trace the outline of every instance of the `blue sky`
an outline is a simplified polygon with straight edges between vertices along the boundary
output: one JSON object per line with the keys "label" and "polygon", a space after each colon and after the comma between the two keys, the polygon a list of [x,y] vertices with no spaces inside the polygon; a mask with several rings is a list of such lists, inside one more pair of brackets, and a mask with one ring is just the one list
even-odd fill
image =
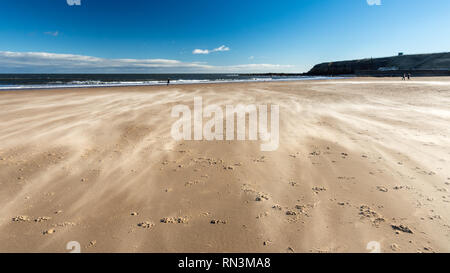
{"label": "blue sky", "polygon": [[450,1],[446,0],[262,0],[156,0],[80,0],[81,5],[68,5],[67,0],[3,0],[0,9],[0,73],[17,72],[245,72],[305,72],[315,64],[321,62],[372,57],[390,56],[402,52],[408,54],[450,51]]}

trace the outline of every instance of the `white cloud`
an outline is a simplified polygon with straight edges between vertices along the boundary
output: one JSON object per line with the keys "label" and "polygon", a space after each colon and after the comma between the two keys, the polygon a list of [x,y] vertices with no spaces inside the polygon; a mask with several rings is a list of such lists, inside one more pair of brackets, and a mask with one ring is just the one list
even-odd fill
{"label": "white cloud", "polygon": [[206,73],[235,72],[239,73],[252,72],[287,72],[295,68],[291,65],[267,64],[244,64],[228,66],[216,66],[201,62],[183,62],[178,60],[164,59],[111,59],[80,55],[68,54],[62,54],[42,52],[20,52],[0,51],[0,73],[53,73],[57,72],[76,73],[166,73],[201,72]]}
{"label": "white cloud", "polygon": [[224,45],[221,46],[213,50],[213,52],[214,52],[229,51],[230,49],[230,48]]}
{"label": "white cloud", "polygon": [[208,50],[196,49],[191,53],[196,54],[208,54],[211,52]]}
{"label": "white cloud", "polygon": [[50,32],[44,32],[44,34],[56,37],[57,36],[59,35],[59,31],[53,31],[55,32],[48,31]]}
{"label": "white cloud", "polygon": [[73,5],[80,6],[81,4],[81,0],[68,0],[66,1],[69,6],[75,6]]}
{"label": "white cloud", "polygon": [[193,50],[192,54],[209,54],[213,52],[220,52],[229,51],[230,49],[230,48],[224,45],[221,46],[212,50],[204,49],[197,49]]}
{"label": "white cloud", "polygon": [[380,6],[381,4],[381,0],[367,0],[367,4],[371,6],[375,5]]}

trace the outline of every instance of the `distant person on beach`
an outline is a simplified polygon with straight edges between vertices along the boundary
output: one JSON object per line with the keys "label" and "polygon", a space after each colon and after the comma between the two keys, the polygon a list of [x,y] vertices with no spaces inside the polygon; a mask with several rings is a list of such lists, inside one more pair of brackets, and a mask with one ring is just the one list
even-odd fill
{"label": "distant person on beach", "polygon": [[406,74],[404,73],[402,77],[402,80],[406,80]]}
{"label": "distant person on beach", "polygon": [[167,79],[167,87],[170,83],[170,79]]}
{"label": "distant person on beach", "polygon": [[409,72],[407,75],[408,80],[412,79],[411,78],[411,74]]}

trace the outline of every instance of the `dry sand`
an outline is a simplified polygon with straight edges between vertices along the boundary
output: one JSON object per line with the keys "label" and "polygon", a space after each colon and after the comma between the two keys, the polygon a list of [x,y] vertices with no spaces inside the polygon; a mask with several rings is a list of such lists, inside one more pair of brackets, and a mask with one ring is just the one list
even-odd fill
{"label": "dry sand", "polygon": [[[369,252],[366,245],[372,241],[380,242],[382,252],[450,252],[450,78],[415,79],[407,83],[392,79],[366,78],[331,81],[193,85],[161,87],[133,87],[0,92],[0,252],[67,252],[66,245],[69,241],[79,241],[82,252]],[[205,104],[280,104],[280,148],[273,152],[260,152],[259,142],[241,141],[174,141],[169,132],[175,119],[170,116],[171,107],[180,103],[192,105],[194,96],[202,96]]]}

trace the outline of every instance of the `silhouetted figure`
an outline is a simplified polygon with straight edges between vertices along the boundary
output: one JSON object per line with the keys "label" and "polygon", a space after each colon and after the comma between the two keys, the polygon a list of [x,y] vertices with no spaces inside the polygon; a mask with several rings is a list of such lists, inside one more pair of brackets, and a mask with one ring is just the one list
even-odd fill
{"label": "silhouetted figure", "polygon": [[170,79],[167,79],[167,87],[170,83]]}
{"label": "silhouetted figure", "polygon": [[404,73],[402,77],[402,80],[406,80],[406,74]]}
{"label": "silhouetted figure", "polygon": [[411,78],[411,74],[409,72],[407,76],[408,80],[412,79]]}

